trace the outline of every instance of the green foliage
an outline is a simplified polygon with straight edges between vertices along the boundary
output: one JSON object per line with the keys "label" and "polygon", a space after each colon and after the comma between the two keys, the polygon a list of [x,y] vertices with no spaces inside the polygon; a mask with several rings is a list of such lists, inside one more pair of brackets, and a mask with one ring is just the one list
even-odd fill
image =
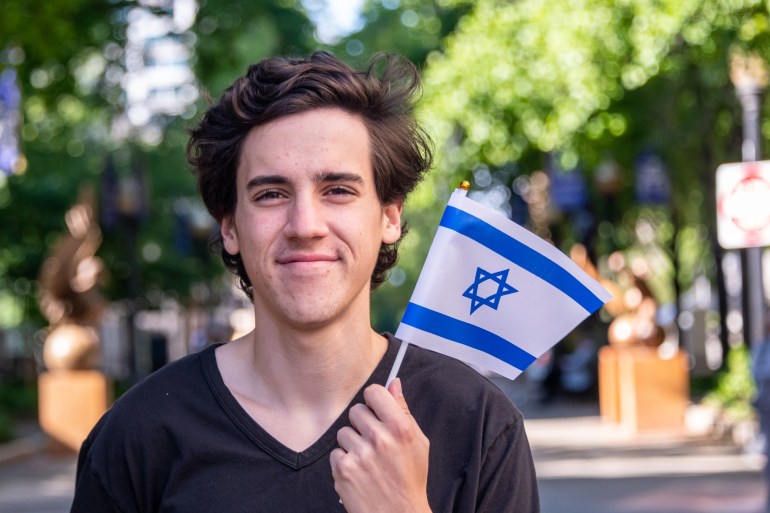
{"label": "green foliage", "polygon": [[429,52],[439,48],[443,39],[455,29],[458,21],[470,8],[466,5],[448,5],[442,1],[424,0],[391,0],[387,1],[370,1],[365,3],[362,15],[365,21],[364,29],[345,37],[340,41],[330,45],[335,54],[360,66],[365,65],[373,54],[380,52],[394,52],[404,56],[419,66],[423,65]]}
{"label": "green foliage", "polygon": [[30,418],[35,416],[37,412],[38,397],[36,384],[16,380],[3,382],[0,386],[0,408],[13,416]]}
{"label": "green foliage", "polygon": [[[737,2],[659,1],[571,0],[569,9],[554,8],[554,2],[531,0],[513,3],[496,0],[476,1],[473,11],[461,20],[456,31],[445,40],[444,51],[430,54],[425,76],[426,96],[423,110],[440,142],[450,141],[459,126],[463,134],[459,150],[441,169],[468,169],[480,161],[495,165],[519,159],[529,145],[543,152],[571,148],[581,134],[593,141],[605,136],[620,137],[645,114],[637,101],[632,118],[612,108],[630,91],[638,90],[655,77],[680,72],[690,64],[705,65],[711,56],[720,57],[721,74],[708,68],[699,71],[706,77],[687,77],[689,84],[697,85],[701,78],[712,82],[708,85],[726,85],[725,41],[719,31],[730,30],[729,46],[748,25],[760,25],[768,17],[761,2]],[[676,95],[655,96],[661,103],[680,101]],[[689,114],[697,114],[690,96]],[[754,29],[752,43],[756,43],[760,32]],[[648,108],[658,102],[644,102]]]}
{"label": "green foliage", "polygon": [[[112,155],[118,176],[128,176],[142,165],[147,185],[147,208],[133,238],[126,222],[103,227],[104,240],[98,255],[105,261],[107,272],[105,291],[111,299],[126,298],[133,286],[148,305],[162,292],[188,302],[196,285],[217,279],[223,271],[220,263],[207,250],[208,233],[191,233],[189,244],[178,244],[181,229],[176,216],[180,200],[200,208],[195,182],[184,159],[185,131],[196,111],[191,109],[183,118],[167,120],[163,139],[156,144],[112,137],[111,122],[124,109],[124,94],[111,72],[122,69],[128,10],[137,4],[119,0],[56,0],[49,2],[4,2],[0,10],[0,69],[13,64],[22,93],[22,149],[29,163],[25,173],[0,180],[0,305],[13,304],[0,315],[0,328],[27,323],[38,325],[43,322],[37,307],[37,275],[45,256],[65,229],[64,214],[76,201],[80,186],[88,182],[101,192],[107,156]],[[247,0],[202,0],[193,30],[197,60],[193,63],[202,88],[217,95],[250,64],[272,53],[306,53],[313,45],[309,20],[293,2],[254,2]],[[197,107],[198,112],[206,107],[203,99]]]}
{"label": "green foliage", "polygon": [[754,413],[751,402],[756,392],[756,388],[750,370],[750,353],[744,345],[730,350],[727,356],[727,367],[718,377],[716,387],[704,397],[704,403],[714,405],[724,412],[730,420],[735,421],[753,418]]}
{"label": "green foliage", "polygon": [[216,98],[236,78],[246,72],[246,67],[265,57],[276,54],[295,55],[305,54],[316,46],[312,36],[312,28],[308,19],[301,11],[301,7],[285,1],[256,2],[251,0],[205,0],[200,7],[194,29],[198,37],[196,48],[197,63],[195,69],[201,84]]}
{"label": "green foliage", "polygon": [[22,419],[34,419],[37,413],[37,389],[36,384],[20,381],[7,381],[0,383],[0,443],[7,441],[13,438],[15,434],[14,429],[15,420]]}
{"label": "green foliage", "polygon": [[9,415],[5,412],[0,409],[0,443],[9,441],[14,438],[14,434],[13,421]]}

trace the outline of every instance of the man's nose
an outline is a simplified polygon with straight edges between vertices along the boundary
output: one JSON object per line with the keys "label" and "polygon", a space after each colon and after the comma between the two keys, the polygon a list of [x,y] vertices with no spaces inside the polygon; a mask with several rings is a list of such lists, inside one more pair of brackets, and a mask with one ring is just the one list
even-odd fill
{"label": "man's nose", "polygon": [[296,197],[289,212],[289,218],[286,225],[287,236],[291,238],[306,239],[316,238],[325,236],[328,232],[328,227],[323,205],[314,198],[306,198]]}

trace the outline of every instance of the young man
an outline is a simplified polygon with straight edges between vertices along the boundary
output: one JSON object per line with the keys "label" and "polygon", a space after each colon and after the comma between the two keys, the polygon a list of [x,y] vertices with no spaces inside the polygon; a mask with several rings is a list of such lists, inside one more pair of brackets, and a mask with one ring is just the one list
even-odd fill
{"label": "young man", "polygon": [[270,58],[255,65],[230,87],[193,130],[188,152],[196,169],[204,202],[222,227],[217,240],[225,264],[238,275],[241,287],[254,303],[256,329],[240,339],[210,348],[159,370],[120,399],[94,429],[81,450],[73,512],[437,512],[532,512],[540,510],[535,475],[521,416],[502,393],[474,371],[454,360],[416,347],[409,347],[398,379],[387,390],[383,385],[394,360],[399,341],[372,331],[370,324],[370,293],[395,263],[396,246],[402,235],[402,203],[430,165],[428,141],[409,116],[419,85],[413,65],[389,58],[360,73],[324,52],[305,59]]}

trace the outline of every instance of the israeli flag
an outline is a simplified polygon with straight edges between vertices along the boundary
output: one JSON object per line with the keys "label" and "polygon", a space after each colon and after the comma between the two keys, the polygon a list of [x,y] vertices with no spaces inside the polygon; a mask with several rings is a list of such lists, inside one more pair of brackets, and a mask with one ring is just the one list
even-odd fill
{"label": "israeli flag", "polygon": [[[510,220],[466,197],[466,191],[457,189],[451,196],[412,296],[395,335],[404,341],[400,353],[401,359],[408,343],[434,350],[513,379],[587,317],[610,299],[611,295],[558,249]],[[399,357],[391,374],[394,378],[401,361]]]}

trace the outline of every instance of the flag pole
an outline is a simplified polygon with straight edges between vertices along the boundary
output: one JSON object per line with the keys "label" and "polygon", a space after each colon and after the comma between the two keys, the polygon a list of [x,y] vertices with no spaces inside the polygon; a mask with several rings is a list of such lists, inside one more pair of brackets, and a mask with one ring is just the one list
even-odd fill
{"label": "flag pole", "polygon": [[[389,387],[392,382],[397,376],[403,361],[404,356],[409,345],[409,341],[402,340],[391,370],[386,382],[386,388]],[[470,188],[470,181],[464,180],[459,184],[458,189],[465,195]]]}
{"label": "flag pole", "polygon": [[395,378],[396,378],[404,357],[406,350],[409,345],[409,342],[403,339],[400,346],[390,373],[386,382],[386,387],[387,389]]}

